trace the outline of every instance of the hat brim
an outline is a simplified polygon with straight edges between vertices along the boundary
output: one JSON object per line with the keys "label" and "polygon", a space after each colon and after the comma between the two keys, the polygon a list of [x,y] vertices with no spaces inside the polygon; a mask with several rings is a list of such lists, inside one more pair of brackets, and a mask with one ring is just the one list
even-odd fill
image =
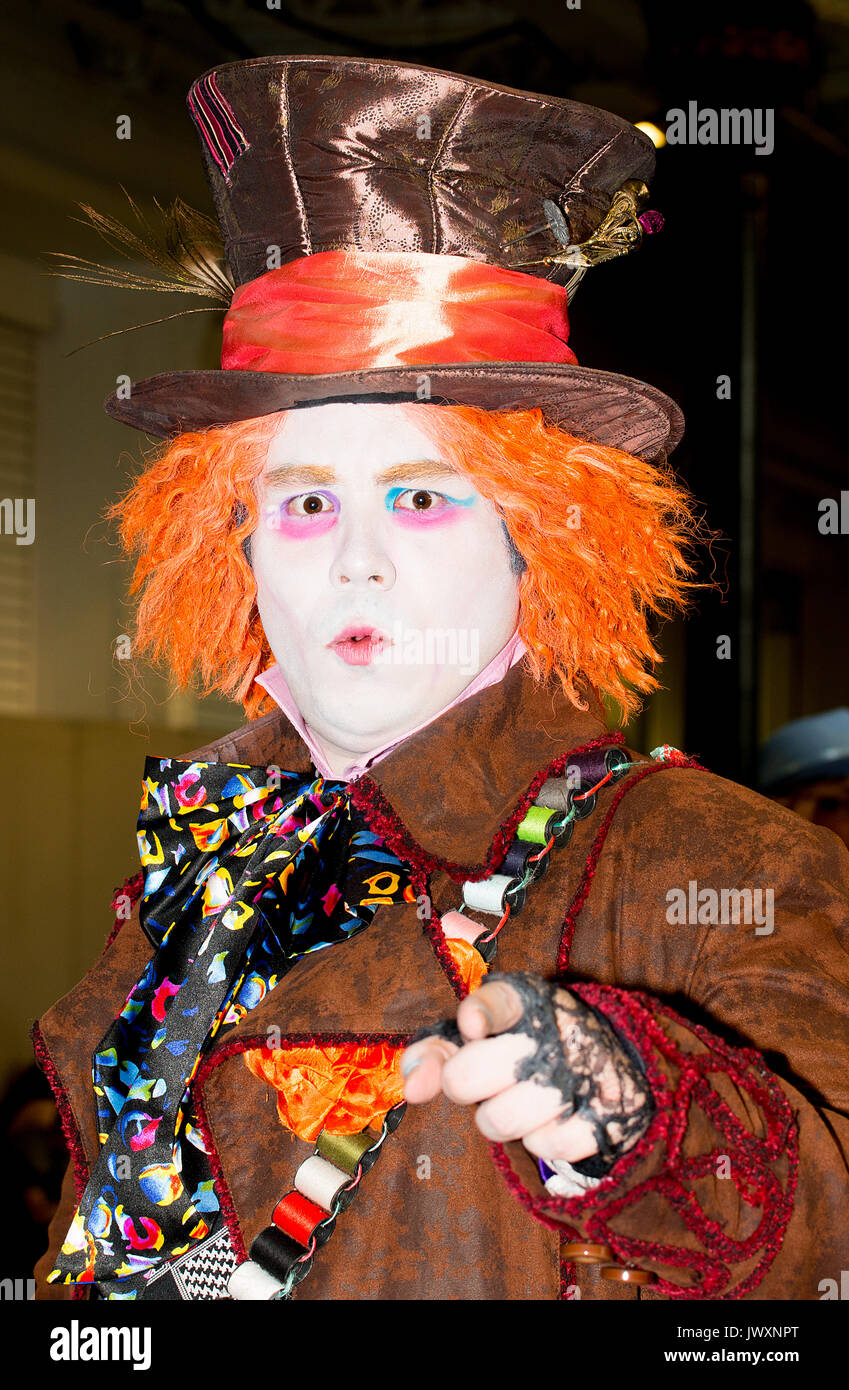
{"label": "hat brim", "polygon": [[566,432],[649,460],[670,453],[684,433],[684,418],[678,406],[662,392],[634,378],[575,365],[487,362],[375,368],[322,375],[298,375],[232,370],[197,370],[162,373],[132,384],[128,394],[116,391],[106,399],[105,410],[113,418],[157,437],[220,427],[234,422],[321,403],[380,401],[391,403],[434,402],[476,406],[493,411],[539,408]]}

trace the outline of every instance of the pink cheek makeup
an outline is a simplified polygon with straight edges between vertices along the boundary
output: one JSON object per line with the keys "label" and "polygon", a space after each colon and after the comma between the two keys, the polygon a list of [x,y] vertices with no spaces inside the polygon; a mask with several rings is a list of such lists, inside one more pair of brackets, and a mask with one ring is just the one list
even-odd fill
{"label": "pink cheek makeup", "polygon": [[[311,494],[297,494],[278,503],[267,504],[263,510],[263,518],[267,529],[285,537],[298,540],[313,539],[324,535],[337,523],[340,509],[339,499],[329,491]],[[291,502],[304,495],[318,496],[333,504],[332,509],[309,513],[295,513],[287,510]]]}

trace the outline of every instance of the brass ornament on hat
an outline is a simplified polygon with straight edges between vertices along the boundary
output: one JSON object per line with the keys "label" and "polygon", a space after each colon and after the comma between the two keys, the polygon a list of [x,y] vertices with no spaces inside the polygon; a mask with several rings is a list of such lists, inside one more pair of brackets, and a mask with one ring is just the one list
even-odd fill
{"label": "brass ornament on hat", "polygon": [[638,215],[648,198],[648,187],[640,180],[627,180],[614,195],[609,210],[600,224],[586,241],[566,246],[560,251],[518,263],[511,268],[518,270],[533,265],[567,266],[583,271],[603,262],[628,253],[641,243],[645,230]]}

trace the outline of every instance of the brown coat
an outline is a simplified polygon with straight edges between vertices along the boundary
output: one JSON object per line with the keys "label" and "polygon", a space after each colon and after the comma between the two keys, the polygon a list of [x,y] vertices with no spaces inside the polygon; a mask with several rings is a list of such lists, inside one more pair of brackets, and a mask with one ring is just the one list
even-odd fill
{"label": "brown coat", "polygon": [[[555,975],[565,918],[575,928],[567,979],[601,986],[587,993],[637,1042],[652,1076],[659,1111],[643,1143],[586,1199],[550,1200],[521,1144],[491,1149],[475,1127],[473,1110],[440,1099],[408,1111],[296,1295],[297,1299],[522,1299],[574,1297],[612,1299],[668,1297],[674,1287],[695,1295],[815,1300],[849,1263],[849,910],[849,854],[838,838],[738,785],[696,768],[653,765],[601,790],[598,805],[529,893],[526,909],[502,931],[495,968]],[[423,931],[415,906],[380,907],[370,927],[347,943],[305,958],[211,1053],[195,1085],[232,1206],[230,1235],[248,1247],[310,1149],[279,1125],[272,1091],[247,1072],[239,1052],[263,1042],[275,1024],[285,1040],[313,1035],[404,1036],[455,1011],[457,998],[437,954],[442,930]],[[582,714],[552,689],[536,686],[521,667],[403,743],[357,785],[357,797],[378,807],[373,824],[430,869],[430,894],[438,911],[458,907],[463,871],[483,864],[504,822],[514,821],[552,760],[606,733],[599,703]],[[150,954],[135,912],[86,977],[40,1019],[41,1057],[63,1100],[81,1182],[98,1152],[88,1060]],[[667,892],[695,880],[700,888],[773,888],[774,932],[757,934],[754,925],[669,925]],[[277,711],[191,756],[311,771],[306,748]],[[616,1255],[669,1281],[651,1291],[601,1278],[599,1265],[560,1266],[563,1221],[584,1237],[612,1241]],[[75,1208],[72,1164],[37,1277],[39,1298],[68,1297],[71,1291],[44,1283]],[[793,1151],[798,1137],[798,1183],[793,1196]]]}

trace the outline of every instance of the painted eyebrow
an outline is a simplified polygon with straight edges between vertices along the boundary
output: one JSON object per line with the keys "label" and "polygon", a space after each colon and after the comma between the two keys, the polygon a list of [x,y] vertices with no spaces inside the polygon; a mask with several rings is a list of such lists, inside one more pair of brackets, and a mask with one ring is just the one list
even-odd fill
{"label": "painted eyebrow", "polygon": [[[269,470],[262,480],[266,489],[286,489],[299,486],[329,486],[338,483],[338,478],[332,469],[308,465],[293,464],[288,466],[279,466]],[[405,463],[394,465],[375,476],[375,484],[380,485],[409,480],[422,476],[433,477],[458,477],[456,470],[440,460],[416,460]]]}

